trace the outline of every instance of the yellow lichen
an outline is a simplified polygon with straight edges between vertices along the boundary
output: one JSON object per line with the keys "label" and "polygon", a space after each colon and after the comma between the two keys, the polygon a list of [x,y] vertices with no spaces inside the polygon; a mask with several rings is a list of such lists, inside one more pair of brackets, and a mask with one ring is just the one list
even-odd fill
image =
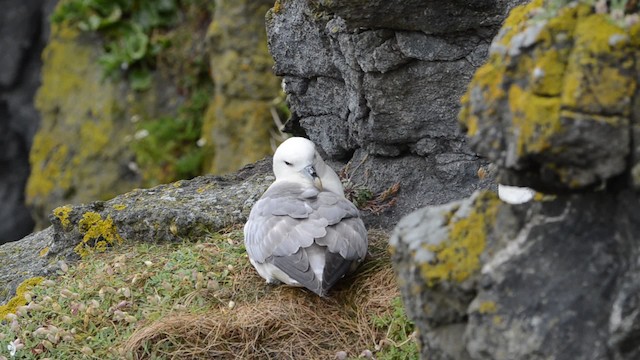
{"label": "yellow lichen", "polygon": [[485,314],[494,313],[497,311],[497,306],[495,302],[493,301],[484,301],[479,305],[478,310],[481,314]]}
{"label": "yellow lichen", "polygon": [[127,208],[127,205],[123,204],[115,204],[114,206],[113,204],[113,209],[118,210],[116,211],[121,211]]}
{"label": "yellow lichen", "polygon": [[500,43],[507,47],[514,35],[520,32],[526,25],[526,21],[532,17],[537,10],[544,6],[544,0],[534,0],[527,4],[518,6],[511,10],[503,25],[503,29],[507,29],[503,37],[499,39]]}
{"label": "yellow lichen", "polygon": [[480,257],[486,246],[486,231],[494,222],[500,202],[495,193],[486,191],[476,198],[474,208],[468,216],[460,219],[454,219],[449,225],[449,238],[436,245],[430,245],[426,247],[435,254],[436,262],[422,264],[421,274],[426,280],[428,286],[432,286],[441,281],[450,281],[461,282],[467,279],[480,268]]}
{"label": "yellow lichen", "polygon": [[46,247],[45,247],[39,251],[39,256],[42,257],[46,256],[48,253],[50,249],[47,245]]}
{"label": "yellow lichen", "polygon": [[282,9],[282,5],[281,0],[276,0],[273,7],[273,13],[277,14],[280,13],[281,9]]}
{"label": "yellow lichen", "polygon": [[86,256],[94,251],[102,252],[109,246],[119,244],[123,242],[122,237],[118,234],[117,229],[111,217],[109,216],[104,220],[99,213],[93,212],[86,212],[78,224],[78,228],[83,237],[82,241],[74,247],[75,252],[82,257]]}
{"label": "yellow lichen", "polygon": [[66,206],[61,206],[54,209],[53,212],[54,216],[55,216],[59,219],[61,224],[64,231],[68,230],[71,224],[69,219],[69,215],[73,208],[69,205],[64,205]]}
{"label": "yellow lichen", "polygon": [[544,97],[535,95],[527,92],[517,85],[513,85],[509,90],[509,109],[512,115],[513,131],[517,138],[517,153],[522,156],[527,153],[539,153],[549,148],[552,137],[562,130],[559,111],[560,109],[560,99],[557,97]]}
{"label": "yellow lichen", "polygon": [[18,308],[27,304],[27,302],[24,296],[26,292],[30,291],[34,287],[42,282],[45,279],[42,277],[35,277],[24,280],[17,288],[16,291],[16,295],[11,299],[4,305],[0,305],[0,321],[5,319],[6,315],[11,313],[15,313]]}
{"label": "yellow lichen", "polygon": [[562,83],[566,64],[566,59],[563,59],[557,50],[553,49],[549,49],[545,51],[540,51],[539,57],[535,61],[533,68],[528,71],[531,75],[530,83],[532,87],[531,91],[536,95],[551,97],[555,97],[560,95],[563,87]]}

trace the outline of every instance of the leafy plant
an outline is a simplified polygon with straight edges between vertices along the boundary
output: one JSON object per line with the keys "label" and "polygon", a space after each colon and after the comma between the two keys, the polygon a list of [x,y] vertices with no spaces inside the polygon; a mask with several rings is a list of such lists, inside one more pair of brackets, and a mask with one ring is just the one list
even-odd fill
{"label": "leafy plant", "polygon": [[52,22],[59,24],[64,23],[75,27],[84,32],[94,32],[100,34],[104,39],[104,47],[105,53],[100,59],[100,63],[103,67],[105,76],[114,77],[123,74],[129,78],[132,87],[136,90],[146,90],[150,85],[150,70],[154,69],[156,56],[170,44],[159,35],[162,29],[166,29],[177,22],[180,5],[176,0],[158,0],[154,1],[134,0],[68,0],[61,3],[52,15]]}

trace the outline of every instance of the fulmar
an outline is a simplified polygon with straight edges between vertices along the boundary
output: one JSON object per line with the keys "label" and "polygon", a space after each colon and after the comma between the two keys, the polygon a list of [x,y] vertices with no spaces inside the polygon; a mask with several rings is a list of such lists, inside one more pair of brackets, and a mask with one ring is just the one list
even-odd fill
{"label": "fulmar", "polygon": [[307,288],[320,296],[326,296],[329,289],[348,273],[356,268],[365,259],[368,243],[367,232],[357,209],[344,195],[344,191],[339,177],[323,160],[310,140],[298,136],[286,140],[277,149],[273,158],[273,169],[275,180],[253,207],[244,228],[244,240],[249,259],[261,277],[271,284],[283,283]]}

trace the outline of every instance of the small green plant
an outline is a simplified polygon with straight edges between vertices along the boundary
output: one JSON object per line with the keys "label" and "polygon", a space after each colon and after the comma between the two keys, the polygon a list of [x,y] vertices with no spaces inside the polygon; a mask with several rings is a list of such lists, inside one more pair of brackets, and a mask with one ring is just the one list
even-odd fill
{"label": "small green plant", "polygon": [[381,351],[377,353],[377,359],[382,360],[399,360],[404,359],[409,360],[418,358],[417,345],[415,339],[413,322],[409,320],[405,312],[401,297],[397,297],[392,300],[392,312],[384,316],[373,317],[372,322],[375,327],[382,330],[386,330],[386,338],[381,340],[377,346]]}

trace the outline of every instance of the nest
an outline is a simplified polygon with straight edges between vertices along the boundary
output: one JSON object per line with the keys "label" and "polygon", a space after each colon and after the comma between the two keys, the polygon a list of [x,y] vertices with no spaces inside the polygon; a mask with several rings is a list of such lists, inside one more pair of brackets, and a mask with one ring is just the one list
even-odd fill
{"label": "nest", "polygon": [[386,333],[374,325],[372,318],[388,316],[393,312],[391,301],[399,295],[394,275],[386,249],[387,234],[370,231],[370,254],[365,262],[356,273],[344,279],[332,290],[327,298],[321,298],[303,289],[284,286],[267,286],[250,266],[246,266],[233,278],[232,299],[238,299],[231,308],[226,302],[213,310],[200,314],[178,312],[140,327],[121,348],[122,352],[136,359],[146,359],[155,356],[172,359],[200,359],[205,358],[228,359],[279,359],[283,358],[320,359],[333,358],[338,351],[344,351],[351,356],[356,356],[366,349],[372,350],[385,341]]}

